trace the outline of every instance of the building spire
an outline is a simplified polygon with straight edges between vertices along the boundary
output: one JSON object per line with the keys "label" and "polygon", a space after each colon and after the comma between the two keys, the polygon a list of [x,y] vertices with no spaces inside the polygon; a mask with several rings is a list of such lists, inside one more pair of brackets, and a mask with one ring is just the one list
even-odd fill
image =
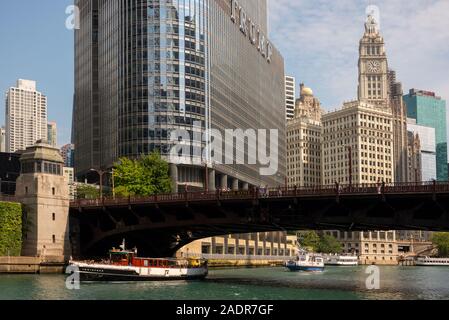
{"label": "building spire", "polygon": [[365,25],[365,32],[368,34],[377,34],[378,32],[378,23],[375,18],[373,14],[374,14],[374,12],[370,12],[367,17],[367,19]]}

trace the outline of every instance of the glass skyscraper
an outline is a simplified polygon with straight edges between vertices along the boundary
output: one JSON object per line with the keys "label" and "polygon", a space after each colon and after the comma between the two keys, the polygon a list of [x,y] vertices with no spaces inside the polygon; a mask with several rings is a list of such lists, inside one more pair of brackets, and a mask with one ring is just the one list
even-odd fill
{"label": "glass skyscraper", "polygon": [[[80,28],[75,35],[75,93],[73,123],[74,128],[73,141],[76,147],[75,160],[76,176],[83,177],[93,168],[109,168],[121,157],[135,157],[157,150],[168,159],[173,143],[170,138],[172,131],[182,129],[189,133],[192,163],[176,166],[176,184],[203,188],[206,180],[206,164],[216,176],[208,177],[212,186],[217,178],[223,187],[228,185],[243,187],[264,184],[276,185],[283,184],[286,170],[285,157],[284,60],[267,38],[267,0],[77,0],[76,4],[80,10]],[[211,162],[203,157],[204,142],[201,136],[208,129],[217,129],[224,133],[225,129],[279,129],[279,169],[276,175],[268,177],[259,176],[259,165],[228,165]]]}
{"label": "glass skyscraper", "polygon": [[404,95],[404,100],[407,106],[408,117],[416,120],[416,124],[422,126],[434,128],[436,137],[436,151],[437,173],[437,181],[448,181],[448,154],[447,131],[447,120],[446,101],[439,97],[433,92],[411,89],[408,95]]}
{"label": "glass skyscraper", "polygon": [[434,128],[417,125],[415,119],[409,119],[407,126],[408,131],[414,134],[419,136],[421,153],[421,169],[421,179],[426,182],[430,181],[437,180],[437,169],[436,162],[437,164],[436,145],[436,132]]}
{"label": "glass skyscraper", "polygon": [[75,149],[73,144],[68,144],[61,147],[61,148],[60,152],[64,160],[64,166],[66,167],[73,168],[74,166],[74,159]]}

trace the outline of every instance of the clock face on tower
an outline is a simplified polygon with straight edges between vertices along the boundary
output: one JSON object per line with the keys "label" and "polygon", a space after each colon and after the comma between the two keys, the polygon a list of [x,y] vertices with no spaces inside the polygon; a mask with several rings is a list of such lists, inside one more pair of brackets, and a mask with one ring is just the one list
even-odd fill
{"label": "clock face on tower", "polygon": [[378,61],[374,61],[368,61],[367,64],[367,71],[371,73],[377,73],[381,72],[381,63]]}

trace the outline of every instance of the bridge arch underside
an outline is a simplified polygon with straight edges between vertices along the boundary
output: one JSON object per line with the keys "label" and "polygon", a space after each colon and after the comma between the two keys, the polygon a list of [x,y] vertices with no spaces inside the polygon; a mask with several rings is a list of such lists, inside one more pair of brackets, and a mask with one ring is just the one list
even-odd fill
{"label": "bridge arch underside", "polygon": [[414,230],[449,231],[449,194],[388,194],[387,196],[377,195],[320,196],[273,198],[268,199],[212,200],[193,202],[179,202],[160,204],[149,203],[145,204],[102,207],[71,208],[71,225],[71,230],[78,230],[70,235],[79,244],[74,256],[87,257],[104,257],[112,247],[118,247],[125,238],[128,248],[138,248],[140,256],[157,257],[171,257],[183,246],[197,240],[210,237],[245,233],[277,231],[318,230],[363,231],[380,230]]}

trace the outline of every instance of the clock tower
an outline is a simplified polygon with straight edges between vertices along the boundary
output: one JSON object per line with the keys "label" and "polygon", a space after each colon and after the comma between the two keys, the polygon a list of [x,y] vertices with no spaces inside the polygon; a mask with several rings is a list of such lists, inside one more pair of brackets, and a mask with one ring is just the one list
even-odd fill
{"label": "clock tower", "polygon": [[376,105],[387,107],[388,105],[389,90],[388,71],[388,63],[385,48],[385,42],[379,31],[378,23],[372,15],[368,15],[365,25],[365,32],[362,39],[360,40],[359,55],[359,77],[358,100]]}
{"label": "clock tower", "polygon": [[393,162],[394,182],[408,182],[408,177],[407,169],[408,167],[408,149],[407,114],[406,107],[403,101],[402,95],[403,95],[401,83],[396,81],[396,73],[389,69],[384,40],[380,33],[378,23],[371,13],[367,18],[365,24],[365,33],[360,41],[359,52],[359,75],[358,98],[359,102],[365,102],[391,112],[392,116],[393,134]]}

